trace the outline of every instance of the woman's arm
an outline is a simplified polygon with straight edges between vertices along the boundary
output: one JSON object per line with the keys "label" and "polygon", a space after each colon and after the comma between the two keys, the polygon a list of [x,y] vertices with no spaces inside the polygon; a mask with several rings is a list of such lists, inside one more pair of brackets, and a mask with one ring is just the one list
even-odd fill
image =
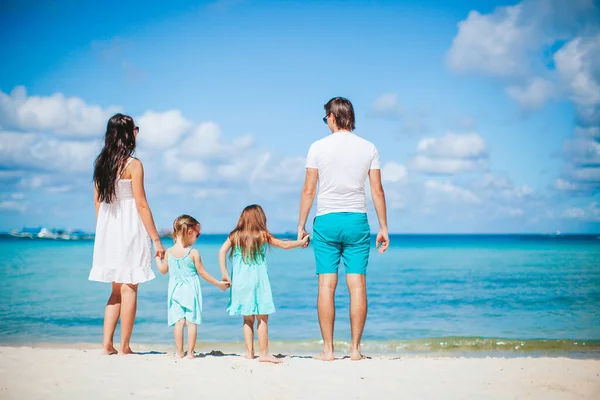
{"label": "woman's arm", "polygon": [[98,218],[98,216],[100,204],[98,193],[97,185],[95,183],[94,188],[94,201],[96,213],[96,218]]}
{"label": "woman's arm", "polygon": [[190,254],[195,265],[197,271],[200,276],[208,282],[218,287],[222,290],[225,290],[229,286],[229,282],[220,281],[216,280],[213,276],[208,273],[204,267],[201,260],[200,253],[195,249],[193,249]]}
{"label": "woman's arm", "polygon": [[148,204],[146,197],[144,185],[144,172],[142,163],[139,160],[135,159],[130,164],[128,168],[131,173],[133,194],[138,212],[145,228],[153,242],[156,253],[154,257],[164,258],[165,251],[160,239],[158,232],[153,219],[152,213]]}
{"label": "woman's arm", "polygon": [[229,282],[230,280],[228,271],[227,266],[227,253],[230,249],[232,245],[230,240],[228,237],[227,239],[221,247],[219,251],[219,256],[218,254],[220,269],[221,269],[222,277],[223,281]]}
{"label": "woman's arm", "polygon": [[168,257],[165,257],[164,260],[157,256],[155,258],[157,265],[158,269],[162,274],[166,274],[168,271]]}

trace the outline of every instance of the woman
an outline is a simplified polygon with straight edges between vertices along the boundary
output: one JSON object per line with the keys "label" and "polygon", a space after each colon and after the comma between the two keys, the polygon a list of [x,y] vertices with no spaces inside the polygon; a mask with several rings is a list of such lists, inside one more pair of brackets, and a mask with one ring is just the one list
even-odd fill
{"label": "woman", "polygon": [[102,351],[108,355],[119,353],[114,349],[113,340],[114,333],[119,317],[121,321],[121,354],[131,354],[130,341],[136,313],[138,284],[154,279],[154,274],[151,267],[151,239],[154,245],[155,257],[164,258],[165,251],[162,244],[146,199],[144,187],[144,175],[142,163],[132,156],[136,147],[136,138],[139,131],[131,117],[121,114],[116,114],[108,121],[104,146],[95,162],[94,171],[94,197],[97,220],[92,269],[88,280],[112,283],[112,291],[105,309]]}

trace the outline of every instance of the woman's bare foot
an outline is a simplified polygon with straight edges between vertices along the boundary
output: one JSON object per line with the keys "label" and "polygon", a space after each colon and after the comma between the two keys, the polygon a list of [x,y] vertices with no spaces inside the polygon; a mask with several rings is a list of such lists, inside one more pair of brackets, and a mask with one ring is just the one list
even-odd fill
{"label": "woman's bare foot", "polygon": [[188,352],[187,356],[185,357],[188,359],[192,359],[196,358],[196,356],[194,352]]}
{"label": "woman's bare foot", "polygon": [[111,345],[112,346],[104,347],[102,349],[102,354],[105,355],[113,355],[118,354],[118,351]]}
{"label": "woman's bare foot", "polygon": [[251,353],[247,352],[244,356],[244,358],[248,359],[253,360],[255,355],[253,354],[255,353]]}
{"label": "woman's bare foot", "polygon": [[366,358],[361,354],[362,353],[358,350],[354,350],[352,351],[351,352],[351,360],[356,361],[362,360]]}
{"label": "woman's bare foot", "polygon": [[334,358],[334,354],[331,352],[321,352],[320,354],[314,357],[314,359],[321,361],[332,361],[336,358]]}
{"label": "woman's bare foot", "polygon": [[125,347],[127,348],[121,348],[121,354],[123,355],[134,354],[134,353],[131,349],[130,347]]}
{"label": "woman's bare foot", "polygon": [[282,363],[283,361],[271,355],[260,355],[259,357],[259,361],[262,362],[278,363]]}
{"label": "woman's bare foot", "polygon": [[175,357],[179,358],[183,358],[185,357],[185,353],[183,351],[179,352],[179,351],[175,353]]}

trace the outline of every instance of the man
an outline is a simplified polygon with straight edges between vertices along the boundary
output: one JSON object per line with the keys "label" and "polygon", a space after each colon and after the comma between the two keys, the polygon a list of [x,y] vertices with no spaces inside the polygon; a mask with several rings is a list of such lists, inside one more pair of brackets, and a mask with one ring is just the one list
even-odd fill
{"label": "man", "polygon": [[313,224],[313,242],[319,284],[318,293],[318,314],[323,342],[323,352],[316,358],[326,361],[334,360],[333,338],[335,314],[334,296],[338,280],[338,267],[342,259],[346,269],[346,279],[350,297],[350,314],[352,341],[350,350],[352,360],[362,360],[360,344],[367,313],[366,282],[366,272],[370,250],[370,229],[367,218],[367,204],[365,190],[365,180],[369,177],[372,197],[379,221],[379,230],[376,241],[376,246],[382,254],[389,246],[385,198],[381,180],[379,155],[374,145],[351,132],[355,129],[355,115],[351,102],[345,98],[337,97],[332,99],[324,106],[326,115],[323,119],[328,126],[332,134],[312,144],[308,153],[306,165],[306,176],[301,198],[298,231],[298,239],[305,235],[305,224],[313,204],[318,181],[319,185],[316,217]]}

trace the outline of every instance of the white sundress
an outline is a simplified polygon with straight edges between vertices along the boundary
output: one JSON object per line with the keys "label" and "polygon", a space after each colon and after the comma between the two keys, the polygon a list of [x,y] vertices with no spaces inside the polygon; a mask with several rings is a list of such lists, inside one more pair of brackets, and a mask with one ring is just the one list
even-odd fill
{"label": "white sundress", "polygon": [[145,282],[156,278],[152,270],[151,247],[150,238],[140,218],[133,195],[131,179],[120,179],[133,157],[126,162],[116,183],[115,200],[109,204],[105,202],[100,203],[97,221],[93,257],[93,264],[89,276],[90,281],[136,284]]}

